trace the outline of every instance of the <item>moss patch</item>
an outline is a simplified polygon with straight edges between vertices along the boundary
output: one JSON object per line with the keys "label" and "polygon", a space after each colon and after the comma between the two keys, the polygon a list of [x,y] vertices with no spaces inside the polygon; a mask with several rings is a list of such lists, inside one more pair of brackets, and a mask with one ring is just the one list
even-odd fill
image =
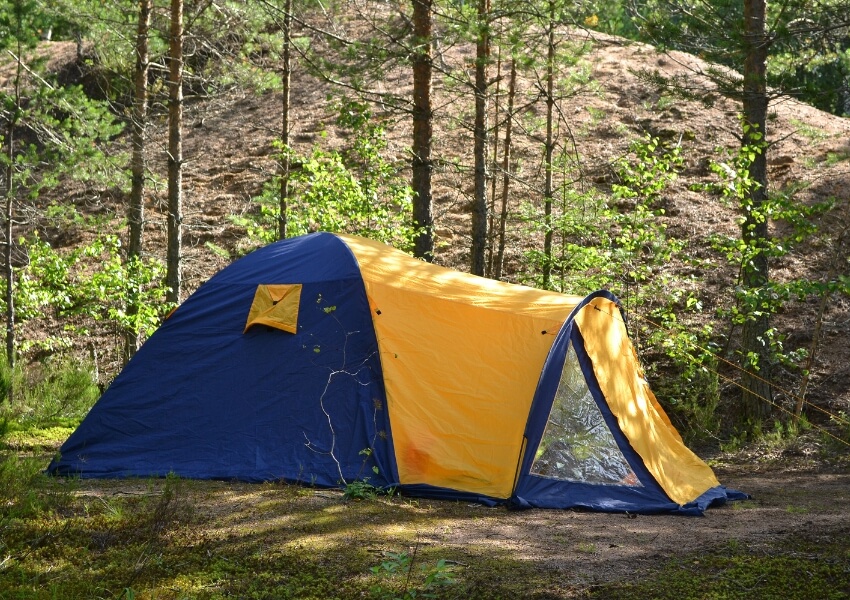
{"label": "moss patch", "polygon": [[731,600],[739,598],[801,600],[847,598],[850,593],[850,540],[844,532],[834,539],[821,541],[802,538],[791,539],[780,545],[753,547],[734,541],[722,548],[670,561],[660,570],[642,579],[597,586],[590,597],[611,600],[642,598],[681,600]]}

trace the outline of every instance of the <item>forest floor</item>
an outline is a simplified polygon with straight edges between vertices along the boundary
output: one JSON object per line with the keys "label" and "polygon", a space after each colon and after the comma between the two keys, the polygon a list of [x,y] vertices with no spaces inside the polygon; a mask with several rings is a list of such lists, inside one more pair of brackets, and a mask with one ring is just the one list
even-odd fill
{"label": "forest floor", "polygon": [[[804,435],[795,441],[717,457],[712,462],[722,483],[749,493],[752,499],[712,508],[703,517],[649,516],[549,510],[512,511],[459,502],[381,496],[354,502],[341,492],[289,485],[181,481],[175,489],[169,481],[69,481],[74,498],[51,543],[64,547],[47,554],[80,556],[55,561],[45,580],[72,590],[82,560],[93,561],[89,577],[102,577],[98,561],[108,560],[131,574],[135,597],[377,598],[404,597],[402,591],[436,592],[436,598],[530,598],[550,600],[572,598],[785,598],[844,598],[850,596],[850,525],[846,507],[850,497],[850,470],[846,454],[825,452]],[[117,548],[138,546],[138,527],[105,526],[97,515],[115,510],[157,532],[156,542],[119,555]],[[410,579],[376,575],[373,569],[405,552],[419,562]],[[455,583],[436,589],[427,588],[425,578],[442,559]]]}
{"label": "forest floor", "polygon": [[[850,467],[846,453],[809,433],[709,459],[722,483],[750,494],[752,498],[709,509],[703,517],[610,514],[554,510],[512,511],[461,502],[380,496],[354,500],[338,491],[275,483],[257,484],[179,480],[69,480],[35,476],[0,525],[0,598],[265,598],[272,599],[433,598],[559,600],[573,598],[613,599],[658,598],[674,600],[728,598],[836,599],[850,597],[850,529],[845,502],[850,501]],[[2,442],[6,449],[32,455],[25,436],[9,436]],[[408,576],[404,568],[409,558],[413,566]],[[35,448],[42,457],[49,446]],[[0,478],[8,485],[8,470]]]}

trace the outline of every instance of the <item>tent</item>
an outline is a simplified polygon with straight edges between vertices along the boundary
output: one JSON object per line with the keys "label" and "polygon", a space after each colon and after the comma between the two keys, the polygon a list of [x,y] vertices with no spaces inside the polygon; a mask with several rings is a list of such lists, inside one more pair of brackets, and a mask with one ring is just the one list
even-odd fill
{"label": "tent", "polygon": [[720,485],[710,468],[686,447],[645,381],[615,296],[603,290],[581,298],[480,278],[419,261],[385,245],[354,236],[318,233],[273,243],[233,263],[208,280],[170,316],[117,377],[48,467],[49,473],[97,478],[164,476],[173,473],[186,478],[261,481],[279,480],[337,488],[357,480],[419,496],[504,503],[514,507],[584,508],[616,512],[676,512],[699,515],[707,506],[743,496]]}

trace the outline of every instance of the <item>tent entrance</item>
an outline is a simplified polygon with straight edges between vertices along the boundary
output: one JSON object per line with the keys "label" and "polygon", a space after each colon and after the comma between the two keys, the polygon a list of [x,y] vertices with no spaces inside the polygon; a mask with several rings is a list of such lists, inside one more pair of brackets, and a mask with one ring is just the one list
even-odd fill
{"label": "tent entrance", "polygon": [[543,435],[537,449],[531,469],[532,474],[552,479],[572,482],[642,487],[618,445],[590,391],[572,343],[570,343],[557,390]]}

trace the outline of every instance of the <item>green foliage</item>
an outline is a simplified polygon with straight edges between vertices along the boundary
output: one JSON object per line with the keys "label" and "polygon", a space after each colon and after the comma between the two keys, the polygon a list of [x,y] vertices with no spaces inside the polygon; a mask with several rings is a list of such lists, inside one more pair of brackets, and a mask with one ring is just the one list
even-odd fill
{"label": "green foliage", "polygon": [[845,411],[838,411],[838,413],[830,417],[830,421],[838,428],[840,438],[850,443],[850,415]]}
{"label": "green foliage", "polygon": [[7,90],[0,90],[0,102],[14,115],[16,124],[31,134],[30,138],[38,142],[18,143],[13,149],[11,163],[7,151],[0,155],[0,166],[12,168],[14,188],[20,200],[34,202],[57,185],[62,176],[106,187],[120,187],[125,181],[122,168],[126,161],[125,153],[104,150],[104,145],[122,131],[123,125],[117,121],[106,103],[89,99],[80,86],[58,87],[41,77],[41,85],[24,91],[25,97],[18,98]]}
{"label": "green foliage", "polygon": [[[610,217],[615,228],[614,245],[611,258],[620,271],[619,275],[625,284],[625,302],[632,301],[630,294],[632,284],[636,289],[635,303],[640,304],[641,286],[652,281],[660,267],[667,264],[684,249],[685,242],[666,236],[666,225],[658,219],[664,215],[664,210],[660,205],[661,193],[677,176],[677,170],[683,165],[679,147],[666,147],[656,139],[648,136],[642,140],[633,141],[630,147],[631,158],[619,161],[615,166],[619,181],[612,186],[613,197],[620,210],[611,212]],[[657,288],[647,291],[654,293]]]}
{"label": "green foliage", "polygon": [[829,416],[829,429],[822,429],[820,433],[821,453],[826,456],[830,454],[836,454],[847,457],[847,453],[848,445],[850,445],[850,415],[846,410],[841,410]]}
{"label": "green foliage", "polygon": [[758,421],[752,422],[735,423],[732,435],[720,445],[721,451],[729,453],[738,452],[745,448],[763,460],[781,463],[787,454],[802,455],[806,454],[805,447],[811,436],[804,435],[811,430],[813,425],[803,416],[798,419],[788,419],[776,418],[770,423]]}
{"label": "green foliage", "polygon": [[[40,3],[17,1],[0,3],[0,29],[6,27],[10,37],[2,43],[14,47],[12,68],[26,74],[26,78],[13,78],[0,92],[0,101],[8,128],[15,131],[14,138],[2,138],[4,149],[0,156],[0,165],[11,184],[5,193],[10,218],[16,225],[27,222],[22,217],[37,217],[54,209],[57,203],[44,200],[46,192],[56,187],[61,179],[75,179],[103,187],[120,187],[125,181],[123,172],[124,158],[121,152],[103,152],[104,145],[120,132],[122,127],[106,103],[90,100],[80,86],[60,86],[55,75],[43,72],[44,61],[34,58],[29,50],[39,35],[39,28],[50,24]],[[17,319],[32,318],[55,299],[63,311],[71,300],[64,290],[48,291],[33,280],[39,277],[32,272],[41,266],[26,265],[18,278],[6,277],[6,285],[15,287],[10,291],[20,302]],[[41,340],[40,345],[47,349],[63,348],[69,344],[63,335],[53,335],[47,340]],[[48,260],[44,265],[48,279],[61,277],[62,264]],[[12,352],[18,352],[16,331],[12,328],[8,333]],[[14,265],[4,265],[9,274]]]}
{"label": "green foliage", "polygon": [[406,552],[385,552],[385,559],[378,565],[371,567],[370,572],[380,581],[371,587],[372,598],[383,600],[414,600],[418,598],[437,598],[440,590],[455,583],[453,567],[444,559],[440,559],[432,565],[422,564],[418,566],[418,574],[414,568],[417,556],[416,549],[412,555]]}
{"label": "green foliage", "polygon": [[682,320],[677,314],[703,311],[698,298],[689,295],[684,302],[684,310],[678,307],[682,302],[683,291],[675,291],[672,298],[673,304],[655,310],[651,317],[660,327],[650,328],[645,344],[659,358],[654,358],[646,370],[653,376],[654,390],[676,422],[677,427],[687,442],[703,442],[719,434],[721,424],[719,410],[720,405],[720,394],[717,353],[721,350],[714,341],[714,332],[710,325],[698,327],[687,320]]}
{"label": "green foliage", "polygon": [[827,0],[814,4],[800,0],[794,0],[783,7],[772,24],[772,55],[767,64],[769,81],[773,86],[785,89],[820,109],[841,116],[850,116],[850,88],[847,83],[850,76],[850,48],[848,44],[850,29],[846,18],[848,7],[846,0]]}
{"label": "green foliage", "polygon": [[672,147],[661,143],[658,138],[647,135],[643,139],[633,141],[630,145],[630,158],[623,158],[615,163],[615,169],[620,181],[612,186],[614,197],[620,199],[632,199],[653,206],[660,198],[661,194],[677,177],[677,172],[682,166],[681,148],[677,145]]}
{"label": "green foliage", "polygon": [[[638,318],[631,328],[632,340],[641,345],[640,354],[653,357],[646,368],[660,399],[676,420],[680,430],[692,441],[702,441],[716,435],[720,428],[720,396],[717,367],[715,335],[711,325],[695,326],[696,316],[705,311],[700,298],[694,291],[699,285],[692,277],[668,274],[667,267],[675,261],[689,262],[685,242],[668,236],[662,218],[665,214],[663,192],[677,177],[682,164],[681,148],[664,144],[658,138],[646,137],[630,143],[630,154],[613,164],[617,179],[607,200],[594,191],[562,190],[561,210],[553,219],[556,253],[552,270],[554,287],[568,293],[588,293],[596,289],[609,288],[623,300],[629,312]],[[540,252],[532,252],[525,256],[534,268],[546,259]],[[539,223],[532,209],[527,209],[528,220],[536,228]]]}
{"label": "green foliage", "polygon": [[143,509],[137,517],[136,526],[148,537],[153,540],[177,526],[191,524],[194,517],[194,508],[187,496],[187,487],[189,483],[173,473],[169,473],[162,483],[158,494],[151,494],[147,496],[142,504]]}
{"label": "green foliage", "polygon": [[373,485],[369,483],[369,477],[360,480],[352,481],[346,484],[343,491],[344,499],[357,501],[364,500],[373,500],[382,495],[388,494],[384,489]]}
{"label": "green foliage", "polygon": [[91,366],[67,356],[57,355],[45,359],[40,363],[26,365],[16,362],[14,369],[10,369],[5,357],[0,357],[0,392],[5,396],[10,384],[18,391],[14,405],[3,405],[0,415],[9,422],[19,425],[45,427],[80,420],[89,410],[100,394]]}
{"label": "green foliage", "polygon": [[[37,237],[20,241],[30,257],[28,263],[18,271],[15,301],[20,322],[38,319],[58,318],[63,320],[73,316],[82,316],[95,321],[109,321],[116,331],[130,330],[148,337],[159,325],[172,306],[165,302],[165,288],[162,282],[164,267],[159,260],[137,258],[130,262],[122,261],[120,240],[115,235],[105,235],[86,245],[62,253]],[[22,347],[24,351],[35,345],[46,350],[62,349],[72,345],[68,333],[82,333],[79,325],[68,325],[65,332],[57,333],[38,341],[30,341]],[[128,311],[127,307],[132,304],[137,308],[135,312]]]}
{"label": "green foliage", "polygon": [[[734,152],[720,151],[726,160],[712,161],[711,168],[720,182],[707,186],[731,205],[740,208],[739,225],[752,229],[756,223],[783,223],[782,234],[766,238],[750,235],[745,228],[741,237],[712,236],[711,240],[714,249],[723,255],[728,262],[736,266],[741,273],[760,256],[776,259],[787,255],[799,244],[812,238],[818,231],[815,219],[831,211],[835,207],[834,199],[812,204],[804,204],[795,200],[793,190],[770,193],[757,207],[752,201],[752,191],[758,184],[749,177],[750,166],[755,158],[765,150],[766,145],[760,133],[747,130],[746,124],[745,131],[754,140],[753,144],[742,146]],[[803,301],[809,297],[842,290],[840,279],[824,282],[799,278],[781,282],[770,280],[759,286],[737,285],[735,291],[735,305],[722,312],[734,325],[741,325],[747,320],[778,313],[790,300]],[[769,346],[772,359],[788,367],[800,364],[806,356],[806,349],[788,350],[784,347],[785,336],[775,329],[765,331],[764,343]],[[752,353],[744,358],[748,368],[759,371],[758,356]]]}
{"label": "green foliage", "polygon": [[19,43],[25,48],[33,48],[39,40],[41,32],[47,28],[49,21],[44,11],[40,10],[39,3],[35,0],[0,0],[0,52],[14,47]]}
{"label": "green foliage", "polygon": [[[768,10],[766,23],[771,41],[767,75],[770,88],[782,90],[822,110],[839,115],[850,115],[850,88],[846,85],[850,71],[850,51],[848,47],[847,0],[829,0],[814,4],[800,0],[783,3],[781,10]],[[642,0],[621,2],[594,2],[582,5],[588,14],[584,22],[586,26],[632,39],[650,43],[663,50],[681,50],[740,71],[746,42],[743,36],[743,3],[726,0],[682,2],[663,0]],[[736,82],[718,69],[710,69],[709,73],[728,93],[741,94]]]}
{"label": "green foliage", "polygon": [[773,429],[765,431],[763,429],[758,432],[757,441],[770,447],[783,449],[791,447],[798,442],[800,436],[811,428],[811,424],[803,417],[802,418],[786,421],[778,419],[773,420]]}
{"label": "green foliage", "polygon": [[[386,496],[390,497],[394,495],[395,491],[394,487],[385,488],[371,485],[369,476],[358,480],[346,482],[343,495],[348,500],[373,500],[380,496]],[[364,448],[358,454],[364,457],[361,467],[361,473],[365,470],[368,463],[373,454],[372,448]],[[372,470],[377,476],[380,472],[378,466],[373,464]]]}
{"label": "green foliage", "polygon": [[587,11],[582,24],[590,28],[614,35],[637,40],[639,30],[629,9],[629,5],[625,2],[613,2],[597,0],[581,6]]}
{"label": "green foliage", "polygon": [[[552,258],[553,287],[568,293],[587,292],[604,287],[610,287],[631,306],[638,306],[658,288],[647,284],[659,285],[658,271],[683,249],[684,243],[666,235],[666,227],[659,219],[665,213],[661,203],[661,193],[674,178],[682,160],[679,147],[668,148],[656,138],[648,137],[630,144],[630,156],[615,163],[618,180],[612,187],[611,199],[607,201],[595,191],[581,191],[565,185],[560,188],[560,211],[551,219],[557,253]],[[525,256],[532,268],[539,269],[547,258],[538,251],[532,251]],[[525,216],[534,232],[545,226],[530,207],[526,207]]]}
{"label": "green foliage", "polygon": [[795,132],[800,134],[809,141],[815,143],[821,142],[829,138],[830,134],[821,128],[802,121],[801,120],[791,118],[790,123],[795,127]]}
{"label": "green foliage", "polygon": [[186,22],[191,24],[189,30],[192,38],[199,41],[196,51],[186,57],[186,66],[191,74],[189,85],[200,93],[209,94],[233,88],[249,89],[257,93],[280,89],[279,61],[282,38],[279,20],[282,16],[282,9],[275,10],[273,2],[254,3],[237,0],[225,0],[214,5],[199,3]]}
{"label": "green foliage", "polygon": [[[845,18],[848,8],[847,0],[830,0],[814,4],[800,0],[793,0],[781,4],[767,3],[767,23],[770,41],[770,57],[767,63],[768,86],[785,91],[823,110],[839,115],[847,114],[850,109],[850,90],[847,86],[847,78],[850,73],[850,54],[848,50],[848,29]],[[716,63],[740,70],[747,44],[742,34],[743,4],[739,2],[670,2],[662,0],[642,0],[634,4],[633,23],[638,31],[637,39],[654,43],[659,46],[694,53]],[[741,91],[735,82],[716,70],[712,76],[737,95]]]}
{"label": "green foliage", "polygon": [[[30,457],[20,457],[14,454],[0,453],[0,532],[4,532],[14,520],[33,519],[67,505],[71,499],[72,488],[47,477],[42,473],[44,465],[43,460]],[[0,536],[0,556],[8,559],[9,545],[4,536]]]}
{"label": "green foliage", "polygon": [[[566,208],[554,214],[551,223],[556,236],[555,246],[557,250],[552,259],[552,286],[563,292],[579,293],[610,286],[614,278],[610,268],[610,252],[607,246],[610,242],[609,211],[605,199],[594,190],[582,191],[564,187],[561,191],[561,205]],[[526,203],[522,208],[522,216],[532,231],[538,231],[542,227],[536,207]],[[526,252],[525,259],[533,272],[541,269],[547,259],[541,250],[535,249]]]}
{"label": "green foliage", "polygon": [[[211,94],[236,86],[262,91],[278,86],[279,79],[265,56],[279,44],[269,18],[261,4],[225,0],[215,3],[186,3],[184,10],[186,29],[184,65],[184,86],[193,94]],[[71,40],[78,37],[98,42],[87,47],[80,67],[92,83],[92,93],[124,106],[129,105],[132,93],[138,7],[137,3],[102,2],[98,0],[50,0],[39,13],[52,25],[55,40]],[[167,12],[154,9],[148,41],[151,64],[166,64],[170,25]],[[165,94],[167,89],[161,76],[153,80],[151,87],[154,97]]]}
{"label": "green foliage", "polygon": [[[411,225],[412,192],[402,174],[402,164],[385,158],[387,148],[386,133],[383,124],[373,118],[366,105],[350,102],[340,104],[337,125],[351,134],[351,145],[341,151],[331,151],[315,148],[309,156],[300,156],[285,147],[282,152],[290,154],[290,163],[294,165],[290,180],[291,197],[287,209],[288,235],[296,236],[315,231],[350,233],[378,240],[406,250],[412,247],[414,231]],[[234,219],[239,224],[246,227],[250,239],[261,244],[276,240],[279,209],[279,178],[273,178],[264,188],[262,195],[254,199],[259,209],[259,213]]]}
{"label": "green foliage", "polygon": [[[122,330],[129,330],[146,337],[151,335],[174,306],[166,301],[166,288],[163,282],[165,268],[161,261],[152,258],[144,259],[136,257],[129,261],[122,260],[120,240],[115,236],[103,236],[82,249],[83,255],[100,266],[88,279],[77,277],[76,288],[80,296],[79,311],[97,321],[108,320]],[[135,307],[135,312],[127,311],[129,305]]]}

